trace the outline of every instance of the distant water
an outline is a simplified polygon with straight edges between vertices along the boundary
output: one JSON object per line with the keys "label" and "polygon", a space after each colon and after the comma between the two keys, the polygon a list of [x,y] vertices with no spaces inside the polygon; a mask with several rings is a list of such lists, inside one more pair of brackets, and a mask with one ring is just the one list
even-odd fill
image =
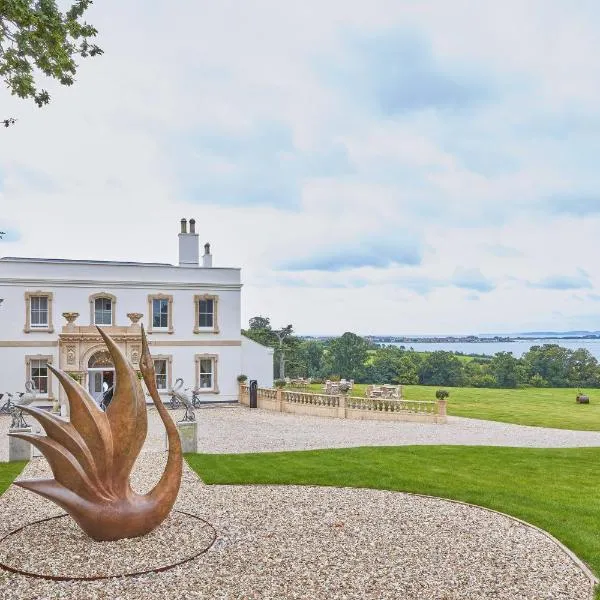
{"label": "distant water", "polygon": [[466,354],[474,353],[478,354],[493,355],[498,352],[512,352],[515,357],[520,357],[534,345],[553,344],[557,344],[563,347],[574,350],[580,348],[585,348],[596,358],[600,361],[600,339],[573,339],[567,340],[558,338],[554,339],[532,339],[525,340],[517,340],[513,342],[479,342],[467,343],[463,342],[449,343],[416,342],[398,343],[392,344],[398,346],[404,346],[408,349],[412,348],[416,351],[443,351],[460,352]]}

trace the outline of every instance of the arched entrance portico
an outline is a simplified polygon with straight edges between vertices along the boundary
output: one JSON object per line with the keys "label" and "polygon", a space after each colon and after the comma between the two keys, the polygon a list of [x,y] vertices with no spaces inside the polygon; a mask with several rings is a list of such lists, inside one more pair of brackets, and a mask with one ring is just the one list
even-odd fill
{"label": "arched entrance portico", "polygon": [[88,373],[88,384],[89,392],[97,402],[100,402],[104,391],[113,387],[114,383],[114,366],[107,350],[98,350],[91,355],[88,361],[87,369]]}
{"label": "arched entrance portico", "polygon": [[[97,398],[101,392],[96,391],[105,381],[111,386],[111,375],[114,382],[114,368],[104,342],[95,326],[75,326],[63,326],[63,330],[59,337],[59,367],[71,375]],[[103,328],[109,334],[134,367],[138,368],[141,351],[141,328],[139,324],[134,324],[130,326],[107,326]],[[61,404],[66,405],[66,395],[61,387],[60,394]]]}

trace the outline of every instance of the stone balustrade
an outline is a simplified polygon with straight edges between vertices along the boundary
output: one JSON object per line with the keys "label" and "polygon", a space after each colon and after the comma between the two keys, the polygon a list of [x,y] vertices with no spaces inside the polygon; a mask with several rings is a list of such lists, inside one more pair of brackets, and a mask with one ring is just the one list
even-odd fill
{"label": "stone balustrade", "polygon": [[[257,406],[264,409],[290,413],[318,416],[357,419],[363,419],[443,423],[447,422],[447,400],[425,401],[372,398],[340,395],[329,395],[269,388],[257,388]],[[239,400],[241,404],[249,405],[249,387],[243,383],[240,387]]]}

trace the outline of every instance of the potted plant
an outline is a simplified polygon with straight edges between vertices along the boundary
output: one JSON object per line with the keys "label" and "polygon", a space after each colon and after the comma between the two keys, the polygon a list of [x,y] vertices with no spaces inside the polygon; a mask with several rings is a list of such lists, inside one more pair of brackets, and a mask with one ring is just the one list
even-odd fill
{"label": "potted plant", "polygon": [[576,403],[585,404],[589,404],[589,396],[585,394],[582,393],[580,389],[579,388],[576,397]]}
{"label": "potted plant", "polygon": [[274,381],[274,384],[276,388],[281,389],[285,387],[286,385],[286,381],[282,379],[278,379]]}
{"label": "potted plant", "polygon": [[449,398],[449,393],[447,390],[443,389],[437,389],[435,395],[437,400],[445,400],[448,396]]}
{"label": "potted plant", "polygon": [[248,378],[247,375],[243,374],[241,374],[237,376],[237,380],[239,384],[242,384],[246,382]]}

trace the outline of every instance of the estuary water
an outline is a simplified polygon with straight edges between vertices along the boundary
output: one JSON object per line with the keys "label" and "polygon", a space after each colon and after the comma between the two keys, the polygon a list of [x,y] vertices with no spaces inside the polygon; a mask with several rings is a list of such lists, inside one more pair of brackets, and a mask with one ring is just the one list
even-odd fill
{"label": "estuary water", "polygon": [[585,348],[596,358],[600,361],[600,339],[563,339],[559,338],[553,339],[546,338],[540,339],[531,338],[526,340],[518,340],[511,342],[429,342],[409,342],[392,344],[398,346],[403,346],[407,349],[412,348],[416,351],[443,351],[460,352],[466,354],[474,353],[478,354],[493,355],[498,352],[512,352],[515,357],[521,357],[531,346],[547,344],[558,344],[563,347],[574,350],[580,348]]}

